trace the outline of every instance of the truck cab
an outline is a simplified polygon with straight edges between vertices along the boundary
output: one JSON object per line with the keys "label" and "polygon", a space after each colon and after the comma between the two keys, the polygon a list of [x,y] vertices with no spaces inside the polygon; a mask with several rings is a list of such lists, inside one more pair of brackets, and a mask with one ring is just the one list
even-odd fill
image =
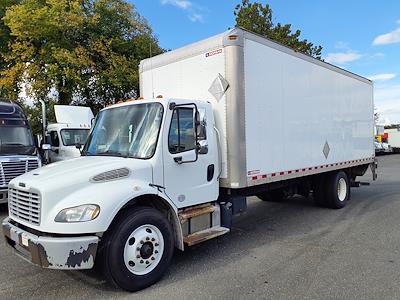
{"label": "truck cab", "polygon": [[47,127],[48,142],[50,145],[50,150],[48,153],[49,162],[55,162],[75,158],[80,156],[80,150],[75,146],[80,145],[84,145],[89,134],[90,128],[86,127],[79,127],[71,125],[65,124],[49,124]]}
{"label": "truck cab", "polygon": [[[43,267],[58,269],[87,269],[93,267],[97,255],[99,261],[110,264],[109,255],[114,256],[114,251],[119,253],[125,268],[109,271],[120,278],[119,286],[127,274],[136,278],[133,285],[125,285],[126,290],[142,288],[155,280],[171,258],[174,247],[184,249],[184,236],[204,230],[213,230],[215,236],[230,231],[220,226],[219,209],[210,204],[218,199],[219,159],[216,133],[212,108],[210,102],[161,98],[155,99],[130,101],[108,107],[99,112],[94,126],[83,149],[81,157],[48,165],[10,181],[10,206],[23,208],[26,215],[10,210],[9,218],[3,221],[3,229],[8,243],[30,261]],[[185,216],[179,218],[178,210],[200,204],[205,204],[201,209],[207,209],[208,213],[205,219],[190,225]],[[126,232],[120,228],[131,214],[139,214],[140,223],[134,225],[135,229],[125,236]],[[114,250],[114,237],[124,242]],[[29,206],[25,201],[26,197],[33,200]]]}
{"label": "truck cab", "polygon": [[81,155],[79,148],[84,145],[89,134],[91,127],[92,120],[94,119],[93,113],[89,107],[72,106],[64,105],[55,105],[54,109],[57,122],[48,124],[46,129],[47,135],[46,141],[50,146],[48,153],[48,163],[56,162],[78,157]]}
{"label": "truck cab", "polygon": [[31,130],[26,117],[19,105],[10,101],[0,101],[0,203],[7,203],[7,187],[9,182],[16,177],[20,175],[35,169],[41,166],[41,163]]}

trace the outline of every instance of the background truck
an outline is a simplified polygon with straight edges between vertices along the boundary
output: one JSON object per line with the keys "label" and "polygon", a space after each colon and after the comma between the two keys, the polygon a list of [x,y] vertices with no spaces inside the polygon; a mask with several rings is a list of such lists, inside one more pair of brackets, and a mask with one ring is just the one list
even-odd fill
{"label": "background truck", "polygon": [[[369,166],[375,171],[373,136],[373,90],[371,81],[242,30],[235,29],[183,48],[140,62],[140,83],[143,99],[116,104],[101,110],[79,158],[44,167],[35,172],[14,179],[9,186],[11,207],[25,205],[22,198],[28,196],[36,200],[34,207],[27,207],[30,218],[12,211],[2,226],[8,244],[32,262],[46,268],[61,269],[89,269],[96,262],[110,282],[126,290],[133,291],[144,288],[159,280],[171,261],[174,248],[182,249],[230,232],[233,215],[246,211],[246,197],[254,195],[265,201],[277,201],[297,193],[307,197],[312,190],[314,199],[320,204],[334,208],[343,208],[350,196],[350,186],[357,185],[356,177],[364,174]],[[271,140],[269,136],[278,131],[283,132],[280,140]]]}
{"label": "background truck", "polygon": [[18,176],[41,166],[41,163],[31,130],[26,117],[21,107],[17,104],[13,102],[5,100],[1,100],[0,103],[0,203],[7,203],[7,195],[8,183],[13,179]]}
{"label": "background truck", "polygon": [[385,133],[387,133],[387,141],[391,148],[394,153],[400,153],[400,128],[393,128],[391,129],[385,129]]}
{"label": "background truck", "polygon": [[94,116],[90,108],[81,106],[58,105],[54,105],[54,110],[57,123],[51,123],[46,126],[47,138],[47,143],[49,144],[48,159],[49,162],[55,162],[75,158],[80,156],[80,152],[79,147],[84,145],[88,136]]}

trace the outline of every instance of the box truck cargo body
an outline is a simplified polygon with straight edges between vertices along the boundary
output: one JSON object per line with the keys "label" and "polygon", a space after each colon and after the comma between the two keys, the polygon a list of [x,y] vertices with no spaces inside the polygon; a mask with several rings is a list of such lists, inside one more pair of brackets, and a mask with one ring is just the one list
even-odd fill
{"label": "box truck cargo body", "polygon": [[[370,166],[375,180],[372,84],[369,80],[302,54],[240,29],[234,29],[201,42],[142,61],[140,65],[140,84],[142,97],[109,106],[99,111],[80,158],[55,163],[14,179],[9,184],[10,197],[25,213],[10,211],[2,226],[7,243],[34,264],[53,269],[91,269],[97,262],[111,283],[130,291],[142,289],[159,280],[171,261],[173,251],[203,242],[229,232],[235,215],[246,211],[246,196],[255,196],[265,201],[279,201],[297,194],[314,199],[318,204],[338,209],[344,207],[350,197],[350,186],[358,186],[357,176],[362,176]],[[35,206],[26,205],[26,196],[35,199]]]}
{"label": "box truck cargo body", "polygon": [[[217,127],[221,131],[222,160],[221,186],[231,188],[240,188],[319,172],[325,168],[331,169],[343,164],[354,165],[372,161],[374,156],[373,131],[373,86],[370,80],[297,52],[254,34],[239,29],[235,29],[195,44],[143,61],[140,66],[141,95],[145,98],[161,95],[168,98],[201,99],[213,103]],[[278,134],[278,138],[271,137]]]}
{"label": "box truck cargo body", "polygon": [[388,143],[395,153],[400,153],[400,129],[398,128],[393,128],[391,129],[385,129],[385,134],[386,132],[388,136],[387,141]]}

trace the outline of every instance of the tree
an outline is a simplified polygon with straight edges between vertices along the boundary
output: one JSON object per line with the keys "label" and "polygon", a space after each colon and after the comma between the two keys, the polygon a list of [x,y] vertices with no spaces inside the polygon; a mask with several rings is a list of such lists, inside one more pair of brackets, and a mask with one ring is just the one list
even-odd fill
{"label": "tree", "polygon": [[[32,105],[28,105],[25,103],[20,103],[29,121],[30,126],[34,135],[38,135],[42,134],[42,108],[40,103],[37,101]],[[54,109],[54,105],[58,103],[53,99],[48,99],[46,106],[46,120],[47,124],[56,122]]]}
{"label": "tree", "polygon": [[16,86],[25,85],[29,95],[36,99],[48,99],[50,95],[57,98],[58,104],[87,104],[96,110],[104,105],[124,98],[136,96],[138,91],[138,65],[140,60],[149,56],[150,46],[154,55],[163,52],[146,20],[137,13],[134,7],[123,0],[21,0],[20,4],[9,7],[5,13],[4,22],[9,27],[11,35],[14,39],[10,44],[10,52],[5,55],[5,62],[10,66],[1,72],[0,86],[10,91]]}
{"label": "tree", "polygon": [[293,33],[291,28],[291,24],[285,24],[277,23],[276,25],[273,23],[272,10],[268,4],[263,5],[257,2],[250,3],[250,0],[242,0],[242,3],[237,5],[235,8],[234,14],[236,18],[236,26],[258,34],[268,38],[291,48],[297,51],[314,57],[318,59],[321,59],[322,46],[316,46],[305,39],[303,40],[300,39],[301,31],[297,30]]}
{"label": "tree", "polygon": [[[7,68],[7,64],[5,61],[5,57],[9,51],[10,51],[8,46],[9,44],[12,40],[13,39],[10,33],[10,29],[4,23],[3,18],[5,15],[6,11],[9,7],[18,3],[20,2],[17,0],[3,0],[1,1],[0,2],[0,72]],[[9,96],[6,89],[5,89],[0,86],[0,97],[5,97]]]}
{"label": "tree", "polygon": [[379,121],[380,115],[375,106],[374,111],[374,120],[375,124]]}

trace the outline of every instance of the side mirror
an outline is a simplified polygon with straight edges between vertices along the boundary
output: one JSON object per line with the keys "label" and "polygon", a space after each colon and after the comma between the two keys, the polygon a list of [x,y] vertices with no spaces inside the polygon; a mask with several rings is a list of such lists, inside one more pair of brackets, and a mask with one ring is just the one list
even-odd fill
{"label": "side mirror", "polygon": [[195,113],[195,127],[199,126],[201,122],[200,114],[198,110],[196,108]]}
{"label": "side mirror", "polygon": [[200,140],[197,145],[197,148],[198,154],[207,154],[208,152],[208,142],[205,140]]}
{"label": "side mirror", "polygon": [[196,108],[194,115],[194,127],[196,131],[196,134],[197,136],[200,129],[201,123],[200,114],[198,110]]}
{"label": "side mirror", "polygon": [[42,144],[42,150],[51,150],[51,145],[49,144]]}

